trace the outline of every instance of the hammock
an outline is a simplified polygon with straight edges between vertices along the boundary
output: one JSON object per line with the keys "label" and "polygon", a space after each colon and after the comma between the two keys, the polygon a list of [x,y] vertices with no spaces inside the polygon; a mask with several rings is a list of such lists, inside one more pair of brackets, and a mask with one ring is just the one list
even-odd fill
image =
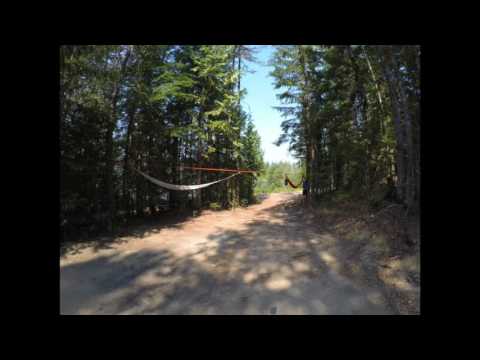
{"label": "hammock", "polygon": [[207,187],[212,185],[229,179],[239,174],[240,173],[236,173],[232,175],[222,179],[215,181],[203,184],[195,185],[177,185],[164,182],[154,178],[144,173],[139,170],[135,169],[135,170],[147,179],[157,185],[170,190],[182,191],[186,191],[195,190]]}
{"label": "hammock", "polygon": [[298,188],[302,183],[303,177],[302,175],[302,179],[299,184],[296,185],[292,183],[290,179],[289,180],[288,176],[285,176],[285,180],[286,184],[284,185],[287,185],[287,183],[293,188]]}

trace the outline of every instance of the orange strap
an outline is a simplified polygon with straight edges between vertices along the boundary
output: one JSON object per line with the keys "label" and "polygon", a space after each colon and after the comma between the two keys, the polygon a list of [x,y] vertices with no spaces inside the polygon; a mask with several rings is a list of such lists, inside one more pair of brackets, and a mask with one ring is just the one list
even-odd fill
{"label": "orange strap", "polygon": [[227,172],[244,173],[256,173],[256,171],[249,170],[231,169],[211,168],[199,167],[179,166],[179,168],[188,169],[198,170],[211,171]]}

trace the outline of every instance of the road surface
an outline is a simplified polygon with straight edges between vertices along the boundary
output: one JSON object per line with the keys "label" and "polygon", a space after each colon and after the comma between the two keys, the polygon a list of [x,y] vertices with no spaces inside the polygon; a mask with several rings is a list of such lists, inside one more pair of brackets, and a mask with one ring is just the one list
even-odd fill
{"label": "road surface", "polygon": [[241,209],[204,213],[200,216],[168,227],[155,227],[140,236],[124,238],[105,246],[88,246],[76,253],[60,258],[60,314],[256,314],[274,315],[327,314],[391,314],[381,287],[373,285],[369,286],[345,276],[341,270],[348,264],[350,254],[343,252],[342,241],[326,230],[297,203],[301,196],[297,193],[280,193],[271,195],[260,204]]}

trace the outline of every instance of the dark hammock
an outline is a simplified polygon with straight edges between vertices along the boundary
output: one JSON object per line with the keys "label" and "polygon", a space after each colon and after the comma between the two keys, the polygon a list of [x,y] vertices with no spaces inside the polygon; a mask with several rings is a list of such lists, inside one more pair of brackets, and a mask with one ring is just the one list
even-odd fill
{"label": "dark hammock", "polygon": [[301,185],[303,180],[303,175],[302,178],[299,184],[296,185],[292,183],[290,179],[289,179],[287,175],[285,178],[285,182],[289,184],[292,188],[297,188]]}

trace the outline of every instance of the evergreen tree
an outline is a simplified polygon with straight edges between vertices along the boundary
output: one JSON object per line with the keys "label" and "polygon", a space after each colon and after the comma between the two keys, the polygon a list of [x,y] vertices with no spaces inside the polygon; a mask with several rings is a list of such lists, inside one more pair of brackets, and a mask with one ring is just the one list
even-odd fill
{"label": "evergreen tree", "polygon": [[359,196],[374,197],[379,184],[389,185],[394,180],[399,200],[410,209],[418,209],[419,179],[419,137],[420,125],[419,102],[420,97],[419,66],[419,46],[365,46],[361,45],[333,46],[294,45],[277,47],[271,62],[274,68],[271,74],[275,81],[276,88],[283,89],[278,98],[284,103],[278,109],[285,118],[282,124],[282,133],[277,143],[289,142],[293,154],[306,166],[306,176],[311,185],[311,193],[315,199],[322,194],[337,189],[343,189]]}
{"label": "evergreen tree", "polygon": [[247,117],[239,105],[244,92],[240,87],[240,75],[247,69],[242,63],[251,59],[251,50],[243,45],[212,46],[208,45],[153,45],[85,46],[67,45],[60,48],[60,85],[61,217],[65,235],[83,228],[87,231],[113,230],[121,219],[152,214],[168,205],[169,209],[201,208],[214,201],[229,207],[239,204],[241,195],[248,203],[253,201],[254,178],[231,181],[197,191],[193,197],[188,193],[163,190],[139,177],[133,169],[138,169],[169,182],[179,184],[191,184],[211,181],[221,178],[223,174],[190,171],[181,167],[190,165],[235,168],[251,165],[254,169],[261,169],[261,156],[259,138],[251,123],[246,127]]}

